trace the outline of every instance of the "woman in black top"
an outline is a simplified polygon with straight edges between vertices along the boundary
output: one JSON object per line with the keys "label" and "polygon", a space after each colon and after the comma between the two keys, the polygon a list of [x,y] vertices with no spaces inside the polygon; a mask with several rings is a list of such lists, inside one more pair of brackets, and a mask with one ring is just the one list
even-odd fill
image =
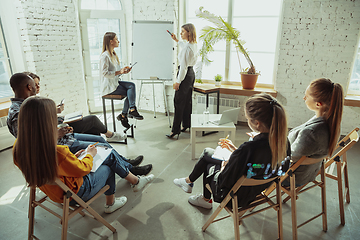
{"label": "woman in black top", "polygon": [[[247,119],[249,127],[255,132],[249,141],[244,143],[238,148],[229,140],[224,139],[220,139],[220,146],[229,149],[232,153],[228,161],[223,161],[212,158],[214,150],[210,148],[205,149],[190,175],[185,178],[175,179],[174,183],[188,193],[192,192],[193,183],[203,174],[203,194],[190,196],[188,200],[190,204],[208,209],[212,209],[211,193],[205,186],[208,182],[212,190],[215,202],[221,202],[240,177],[244,175],[248,178],[265,179],[284,174],[289,167],[290,153],[290,145],[287,139],[287,123],[285,111],[281,105],[273,98],[267,94],[257,94],[248,99],[245,105],[245,115]],[[262,191],[272,184],[270,183],[253,187],[241,187],[237,193],[238,197],[239,206],[245,206],[251,202]]]}

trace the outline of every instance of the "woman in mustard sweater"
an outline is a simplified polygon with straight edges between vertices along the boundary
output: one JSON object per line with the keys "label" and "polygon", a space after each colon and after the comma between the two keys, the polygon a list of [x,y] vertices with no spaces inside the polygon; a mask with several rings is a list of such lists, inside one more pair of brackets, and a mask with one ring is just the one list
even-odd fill
{"label": "woman in mustard sweater", "polygon": [[81,160],[77,158],[84,150],[81,150],[74,154],[70,152],[68,146],[57,146],[57,125],[56,104],[50,99],[36,96],[27,98],[23,103],[20,109],[18,123],[18,137],[13,149],[14,162],[22,172],[29,186],[34,186],[38,187],[55,202],[62,202],[63,191],[56,185],[51,185],[57,177],[62,181],[81,198],[86,201],[92,197],[105,185],[111,186],[105,193],[106,197],[105,213],[111,213],[123,206],[127,200],[125,196],[119,198],[115,198],[115,173],[126,180],[131,183],[135,192],[141,189],[154,178],[154,175],[142,176],[139,177],[132,174],[126,166],[119,161],[117,151],[112,151],[102,164],[95,172],[91,172],[93,164],[93,158],[97,153],[97,148],[90,144],[86,150],[86,156]]}

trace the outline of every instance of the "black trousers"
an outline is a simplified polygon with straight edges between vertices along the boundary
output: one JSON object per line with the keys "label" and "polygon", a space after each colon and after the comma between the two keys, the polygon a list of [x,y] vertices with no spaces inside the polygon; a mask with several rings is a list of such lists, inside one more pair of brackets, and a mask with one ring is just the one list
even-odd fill
{"label": "black trousers", "polygon": [[207,183],[209,184],[212,190],[212,192],[215,192],[215,181],[213,181],[214,177],[214,173],[219,170],[220,170],[222,161],[221,160],[213,159],[212,156],[215,150],[211,148],[205,148],[194,168],[191,173],[190,172],[189,178],[191,182],[195,182],[202,174],[203,178],[203,196],[208,199],[212,198],[211,197],[211,192],[205,187]]}
{"label": "black trousers", "polygon": [[186,76],[184,80],[180,83],[179,90],[175,92],[174,101],[174,108],[175,110],[172,131],[174,133],[180,133],[181,127],[181,122],[184,128],[189,128],[191,125],[192,102],[193,87],[195,80],[195,75],[193,67],[188,67]]}
{"label": "black trousers", "polygon": [[83,116],[82,120],[70,123],[69,122],[69,126],[73,127],[74,131],[74,133],[82,133],[96,135],[100,135],[100,133],[104,133],[103,134],[107,132],[107,129],[105,125],[101,122],[97,116],[93,115],[89,115],[84,117]]}

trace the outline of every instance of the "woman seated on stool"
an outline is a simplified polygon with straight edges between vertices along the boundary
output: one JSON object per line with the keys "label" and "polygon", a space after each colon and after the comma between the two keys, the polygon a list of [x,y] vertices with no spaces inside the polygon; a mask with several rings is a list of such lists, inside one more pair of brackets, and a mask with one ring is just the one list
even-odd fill
{"label": "woman seated on stool", "polygon": [[[221,138],[219,143],[221,147],[229,149],[232,153],[228,161],[223,161],[212,158],[215,149],[206,148],[203,152],[189,176],[185,178],[174,179],[174,183],[188,193],[192,193],[193,183],[203,174],[203,194],[199,194],[189,197],[188,201],[192,205],[208,209],[212,208],[211,192],[204,186],[208,183],[212,190],[214,201],[221,202],[226,196],[238,179],[245,175],[249,178],[260,179],[265,179],[283,175],[288,170],[290,159],[290,145],[287,139],[287,123],[285,111],[281,105],[273,98],[267,94],[258,94],[249,98],[245,105],[245,115],[251,130],[257,133],[252,137],[250,141],[245,142],[238,148],[229,140]],[[237,193],[239,206],[245,206],[254,200],[254,198],[273,183],[269,183],[258,186],[250,187],[241,187]]]}
{"label": "woman seated on stool", "polygon": [[52,184],[56,178],[60,178],[64,183],[82,199],[86,201],[95,195],[105,184],[111,187],[105,192],[106,198],[105,213],[111,213],[123,206],[127,201],[126,197],[115,198],[115,173],[126,180],[131,183],[135,192],[141,190],[148,183],[153,180],[154,175],[144,176],[137,177],[130,172],[131,165],[123,161],[119,161],[117,152],[113,150],[98,169],[94,172],[91,172],[93,164],[93,158],[97,153],[96,146],[90,144],[86,150],[86,156],[81,160],[77,158],[84,150],[79,151],[75,154],[72,154],[67,146],[56,145],[57,141],[57,124],[56,105],[51,99],[34,96],[27,98],[23,103],[19,112],[18,127],[18,137],[13,149],[13,154],[14,162],[22,172],[26,180],[29,185],[38,187],[55,202],[62,202],[63,192],[58,186]]}
{"label": "woman seated on stool", "polygon": [[[342,86],[337,83],[333,83],[330,79],[321,78],[312,81],[306,89],[304,99],[306,105],[309,110],[313,111],[315,115],[305,123],[291,130],[288,137],[291,144],[291,149],[292,161],[295,162],[299,160],[303,155],[312,158],[323,158],[327,156],[331,156],[339,139],[340,131],[340,127],[342,116],[344,99]],[[296,186],[300,186],[314,181],[321,167],[321,162],[315,164],[299,166],[294,172],[295,176]],[[281,185],[287,186],[291,185],[287,179]]]}
{"label": "woman seated on stool", "polygon": [[143,120],[143,116],[139,114],[135,105],[136,93],[135,85],[133,82],[125,81],[121,80],[120,76],[123,74],[128,74],[131,70],[131,68],[127,66],[123,68],[120,67],[120,63],[119,59],[114,50],[114,48],[119,47],[119,41],[115,33],[111,32],[106,32],[103,39],[103,44],[102,53],[100,57],[100,66],[101,88],[102,95],[123,95],[127,96],[124,102],[122,113],[117,116],[117,118],[122,124],[126,129],[130,128],[128,118],[134,118],[138,120]]}

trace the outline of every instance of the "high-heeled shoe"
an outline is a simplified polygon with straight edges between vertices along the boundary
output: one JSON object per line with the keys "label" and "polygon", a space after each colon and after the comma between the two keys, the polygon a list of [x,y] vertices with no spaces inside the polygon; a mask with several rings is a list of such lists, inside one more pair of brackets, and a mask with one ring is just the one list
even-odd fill
{"label": "high-heeled shoe", "polygon": [[186,128],[182,128],[181,131],[181,132],[185,132],[188,128],[187,126]]}
{"label": "high-heeled shoe", "polygon": [[170,133],[172,134],[168,134],[165,136],[171,139],[174,138],[175,135],[177,135],[177,140],[179,138],[179,134],[181,133]]}

